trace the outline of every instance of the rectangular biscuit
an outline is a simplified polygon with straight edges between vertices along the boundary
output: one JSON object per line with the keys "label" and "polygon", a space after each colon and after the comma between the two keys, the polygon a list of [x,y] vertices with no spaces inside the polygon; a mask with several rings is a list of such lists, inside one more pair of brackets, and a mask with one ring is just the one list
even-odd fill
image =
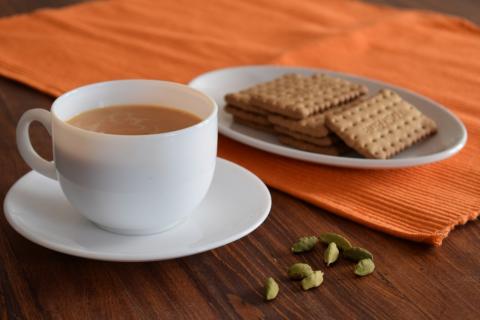
{"label": "rectangular biscuit", "polygon": [[231,105],[228,105],[224,107],[224,111],[228,113],[233,115],[236,119],[241,119],[261,125],[273,128],[267,117],[267,116],[249,112]]}
{"label": "rectangular biscuit", "polygon": [[229,93],[225,95],[225,101],[229,104],[241,109],[254,113],[263,114],[267,114],[267,111],[253,104],[252,103],[252,96],[257,93],[263,92],[265,90],[281,90],[283,83],[291,80],[292,79],[303,78],[307,78],[305,76],[297,74],[286,74],[270,81],[257,84],[246,89],[239,91],[240,92]]}
{"label": "rectangular biscuit", "polygon": [[415,143],[436,132],[437,128],[435,122],[423,114],[415,107],[401,98],[398,94],[390,90],[382,90],[377,95],[338,114],[327,115],[326,120],[327,126],[333,131],[348,145],[367,158],[382,159],[387,159],[407,148]]}
{"label": "rectangular biscuit", "polygon": [[297,133],[307,135],[312,137],[321,138],[326,136],[332,132],[325,124],[325,118],[327,114],[333,113],[337,113],[342,112],[356,104],[360,103],[363,99],[356,99],[349,103],[336,107],[332,108],[328,110],[311,116],[301,120],[297,120],[288,118],[278,115],[268,115],[268,120],[276,126],[280,126]]}
{"label": "rectangular biscuit", "polygon": [[303,119],[309,116],[336,106],[346,103],[363,95],[368,91],[366,87],[362,85],[352,83],[346,80],[332,77],[322,74],[317,74],[310,76],[305,76],[293,74],[276,79],[268,84],[260,84],[251,92],[250,103],[270,112],[294,119]]}
{"label": "rectangular biscuit", "polygon": [[262,109],[251,104],[250,99],[250,94],[247,92],[240,92],[236,93],[226,94],[225,99],[228,105],[233,106],[239,109],[241,109],[248,112],[255,113],[261,115],[266,115],[269,113],[268,112]]}
{"label": "rectangular biscuit", "polygon": [[338,145],[326,146],[320,146],[313,144],[284,135],[280,135],[278,138],[281,143],[288,146],[305,151],[316,153],[339,156],[349,150],[347,146],[343,144]]}
{"label": "rectangular biscuit", "polygon": [[341,141],[334,135],[328,135],[320,138],[307,135],[298,133],[294,131],[292,131],[284,127],[278,126],[274,126],[274,129],[277,133],[289,136],[293,138],[319,146],[330,146]]}
{"label": "rectangular biscuit", "polygon": [[298,133],[308,135],[314,137],[321,138],[326,136],[332,132],[327,128],[325,124],[325,113],[320,113],[301,120],[297,120],[288,118],[278,115],[268,115],[268,120],[276,126],[279,126]]}
{"label": "rectangular biscuit", "polygon": [[240,118],[236,118],[238,117],[234,116],[234,123],[249,127],[253,129],[268,133],[274,133],[273,127],[270,125],[264,125],[247,120]]}

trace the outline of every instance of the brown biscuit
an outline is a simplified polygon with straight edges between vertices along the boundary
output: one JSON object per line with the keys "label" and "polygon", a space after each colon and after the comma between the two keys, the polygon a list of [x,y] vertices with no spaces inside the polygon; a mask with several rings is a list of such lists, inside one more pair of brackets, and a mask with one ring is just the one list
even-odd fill
{"label": "brown biscuit", "polygon": [[325,125],[325,113],[320,113],[301,120],[290,119],[282,116],[276,115],[269,115],[268,119],[272,124],[286,128],[291,131],[307,135],[314,137],[321,138],[327,136],[331,132]]}
{"label": "brown biscuit", "polygon": [[252,103],[252,95],[265,91],[280,90],[284,89],[284,84],[295,79],[305,78],[307,77],[302,75],[296,74],[286,74],[270,81],[261,83],[235,93],[230,93],[225,95],[225,99],[227,103],[241,109],[254,113],[263,114],[267,114],[267,111],[253,104]]}
{"label": "brown biscuit", "polygon": [[264,125],[247,120],[240,118],[236,118],[238,117],[234,116],[234,123],[249,127],[254,129],[268,133],[274,133],[273,127],[270,125]]}
{"label": "brown biscuit", "polygon": [[307,118],[301,120],[297,120],[288,118],[278,115],[269,115],[268,120],[276,126],[280,126],[286,128],[291,131],[301,134],[306,135],[313,137],[320,138],[324,137],[331,133],[331,131],[325,124],[325,116],[332,113],[335,114],[343,111],[363,101],[362,99],[357,99],[349,103],[330,109],[327,111],[313,115]]}
{"label": "brown biscuit", "polygon": [[235,118],[236,119],[241,119],[254,123],[264,126],[273,127],[266,116],[253,113],[246,111],[231,105],[228,105],[224,107],[225,112],[232,114]]}
{"label": "brown biscuit", "polygon": [[279,133],[285,135],[289,136],[293,138],[319,146],[330,146],[340,141],[336,136],[332,135],[328,135],[320,138],[307,135],[298,133],[294,131],[292,131],[287,128],[279,126],[274,126],[274,130]]}
{"label": "brown biscuit", "polygon": [[242,92],[240,92],[236,93],[227,94],[224,99],[227,101],[228,105],[236,107],[236,108],[241,109],[248,112],[255,113],[261,115],[266,115],[269,113],[268,112],[262,109],[251,104],[250,99],[250,94],[248,93]]}
{"label": "brown biscuit", "polygon": [[412,105],[405,101],[397,94],[389,90],[382,90],[375,96],[340,113],[326,116],[326,124],[332,130],[348,145],[367,158],[383,159],[387,159],[407,148],[431,134],[436,133],[436,125],[434,121],[424,115]]}
{"label": "brown biscuit", "polygon": [[318,153],[337,156],[348,151],[348,147],[343,144],[339,145],[325,146],[319,146],[300,140],[284,135],[280,135],[278,138],[281,143],[294,148],[310,152]]}
{"label": "brown biscuit", "polygon": [[262,108],[269,112],[282,115],[288,118],[297,119],[303,119],[314,114],[345,103],[363,95],[367,92],[367,88],[362,85],[352,83],[346,80],[331,77],[321,74],[316,74],[312,76],[305,76],[293,74],[279,78],[268,84],[261,84],[256,87],[256,90],[251,92],[250,103]]}

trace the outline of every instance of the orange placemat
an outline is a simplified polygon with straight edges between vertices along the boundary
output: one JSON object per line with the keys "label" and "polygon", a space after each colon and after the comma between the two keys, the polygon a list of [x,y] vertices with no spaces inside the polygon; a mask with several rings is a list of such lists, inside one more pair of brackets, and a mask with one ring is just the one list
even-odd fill
{"label": "orange placemat", "polygon": [[342,169],[311,164],[281,157],[250,148],[223,137],[220,139],[219,154],[252,170],[268,184],[347,218],[399,237],[439,245],[453,227],[478,216],[480,209],[480,106],[480,29],[461,19],[427,12],[403,11],[346,0],[330,1],[303,0],[255,1],[196,1],[190,0],[152,1],[112,1],[92,2],[56,10],[45,10],[0,20],[0,74],[23,82],[53,95],[58,95],[81,84],[119,78],[152,78],[185,82],[204,71],[231,65],[270,63],[315,66],[370,76],[412,89],[445,104],[463,120],[469,132],[469,140],[464,150],[449,160],[417,168],[381,171]]}

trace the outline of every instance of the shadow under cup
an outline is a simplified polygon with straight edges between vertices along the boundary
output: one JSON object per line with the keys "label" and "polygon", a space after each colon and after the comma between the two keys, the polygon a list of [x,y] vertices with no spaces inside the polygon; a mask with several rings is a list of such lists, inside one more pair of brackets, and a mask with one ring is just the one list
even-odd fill
{"label": "shadow under cup", "polygon": [[[90,85],[76,89],[58,98],[52,106],[52,135],[54,150],[54,160],[60,185],[69,202],[84,216],[104,229],[118,233],[136,235],[156,233],[171,228],[188,217],[206,195],[214,174],[217,148],[217,106],[211,98],[187,86],[168,82],[151,80],[118,80]],[[188,111],[200,117],[202,121],[192,126],[176,131],[146,135],[113,135],[83,130],[66,123],[72,117],[87,110],[114,105],[159,105]]]}

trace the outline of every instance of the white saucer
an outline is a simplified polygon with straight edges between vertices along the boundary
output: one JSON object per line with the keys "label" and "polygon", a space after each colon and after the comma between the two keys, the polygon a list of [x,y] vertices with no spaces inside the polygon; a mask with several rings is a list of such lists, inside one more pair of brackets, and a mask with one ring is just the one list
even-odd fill
{"label": "white saucer", "polygon": [[257,228],[267,217],[271,207],[271,195],[262,181],[249,171],[231,162],[218,158],[214,178],[210,189],[205,199],[188,220],[176,227],[160,234],[145,236],[124,236],[102,230],[81,216],[72,208],[63,194],[58,183],[33,171],[25,175],[14,184],[5,198],[4,209],[7,220],[17,232],[33,242],[56,251],[81,257],[112,261],[146,261],[170,259],[199,253],[228,244],[248,234]]}
{"label": "white saucer", "polygon": [[[191,81],[189,85],[214,98],[219,106],[219,131],[223,134],[240,142],[265,151],[293,158],[322,164],[345,167],[378,169],[397,168],[416,166],[443,160],[450,157],[460,151],[466,143],[467,137],[467,132],[461,121],[446,108],[434,101],[405,89],[383,82],[362,77],[321,69],[274,66],[244,66],[215,70],[201,75]],[[311,74],[316,72],[324,73],[366,85],[369,89],[370,94],[377,93],[379,89],[388,88],[393,90],[434,120],[438,126],[437,134],[411,147],[388,160],[366,159],[352,153],[341,156],[331,156],[303,151],[282,145],[274,135],[262,132],[234,123],[231,115],[222,110],[225,104],[224,97],[226,93],[237,91],[261,82],[267,81],[286,73],[292,73]]]}

